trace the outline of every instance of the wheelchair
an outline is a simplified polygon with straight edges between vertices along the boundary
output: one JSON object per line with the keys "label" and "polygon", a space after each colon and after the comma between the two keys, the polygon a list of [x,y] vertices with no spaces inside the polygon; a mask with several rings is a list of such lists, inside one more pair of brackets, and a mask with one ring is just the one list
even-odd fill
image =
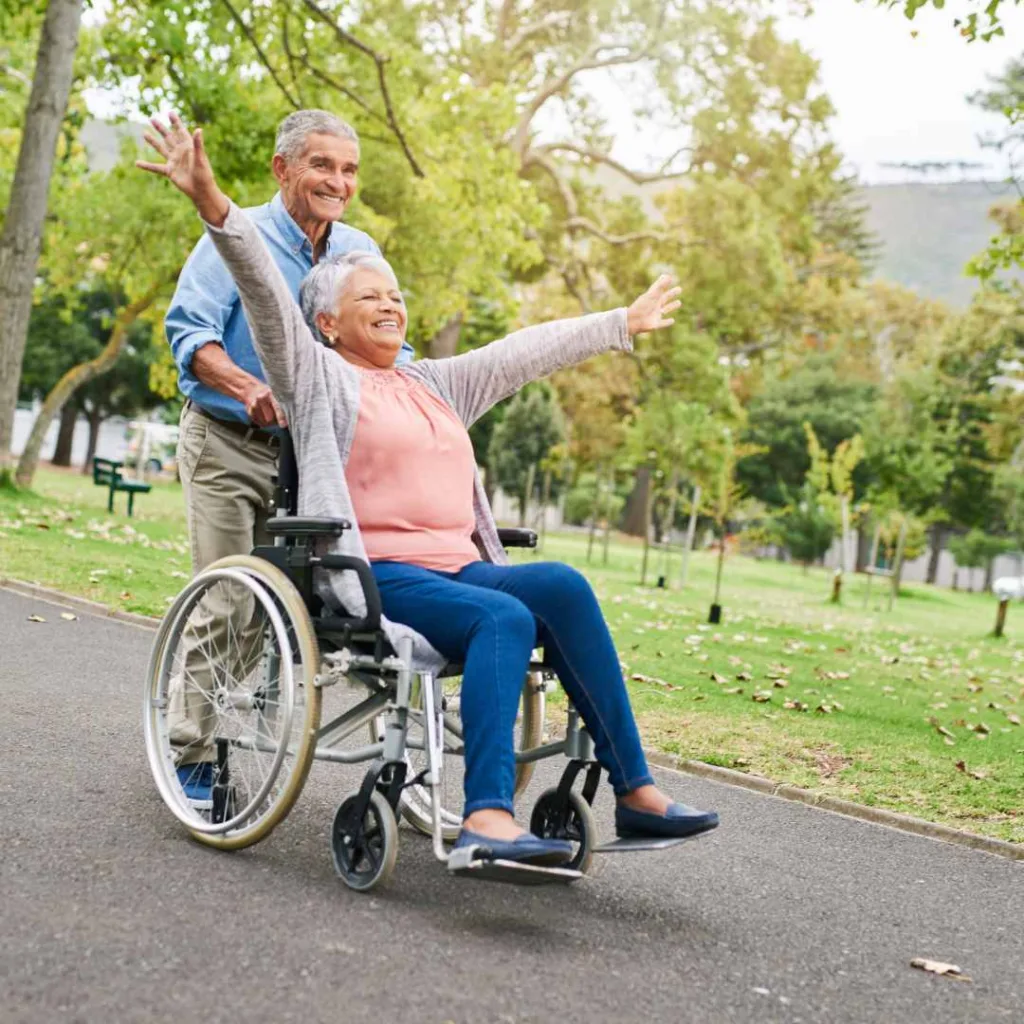
{"label": "wheelchair", "polygon": [[[460,831],[462,728],[459,712],[460,667],[452,664],[436,675],[413,671],[408,640],[395,650],[380,627],[381,597],[368,564],[351,556],[315,553],[317,539],[338,537],[351,526],[346,520],[297,517],[298,472],[290,436],[282,435],[273,517],[267,522],[273,545],[256,547],[250,555],[223,558],[193,578],[171,603],[157,633],[147,672],[143,728],[149,764],[161,799],[197,842],[222,850],[239,850],[261,841],[285,818],[299,797],[314,760],[346,764],[370,763],[360,787],[338,805],[329,835],[336,872],[350,889],[367,891],[386,882],[394,869],[399,845],[398,818],[431,837],[434,853],[452,875],[521,884],[570,883],[589,873],[595,854],[667,848],[685,840],[669,839],[598,841],[592,806],[602,771],[576,709],[569,705],[564,739],[544,743],[545,696],[555,680],[542,658],[533,661],[525,678],[516,730],[516,797],[523,793],[539,760],[560,755],[569,758],[559,783],[541,793],[532,810],[529,830],[542,837],[570,840],[575,854],[566,866],[544,868],[494,859],[484,846],[445,850]],[[191,741],[176,734],[175,716],[189,700],[206,723],[204,760],[214,753],[212,800],[189,799],[176,770]],[[363,617],[346,616],[326,606],[314,590],[317,569],[352,571],[358,576],[367,604]],[[530,530],[504,529],[498,532],[505,547],[535,547],[536,535]],[[339,691],[358,694],[355,703],[345,701],[322,721],[325,696]]]}

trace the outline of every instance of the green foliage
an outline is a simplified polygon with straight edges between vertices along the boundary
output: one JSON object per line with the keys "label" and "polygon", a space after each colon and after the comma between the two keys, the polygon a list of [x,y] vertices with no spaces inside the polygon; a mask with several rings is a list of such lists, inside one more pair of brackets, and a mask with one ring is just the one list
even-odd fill
{"label": "green foliage", "polygon": [[[54,293],[33,309],[19,392],[20,399],[43,398],[66,372],[76,365],[96,357],[107,343],[114,318],[124,299],[100,283],[76,297],[72,305],[63,294]],[[91,381],[77,391],[72,398],[74,405],[101,418],[117,415],[128,417],[157,404],[160,398],[149,389],[150,367],[156,358],[153,325],[140,319],[130,328],[125,348],[111,371]]]}
{"label": "green foliage", "polygon": [[794,559],[806,565],[816,561],[825,555],[831,545],[835,532],[834,516],[809,478],[797,494],[774,519],[774,532],[779,541],[789,552]]}
{"label": "green foliage", "polygon": [[[565,439],[564,421],[553,390],[547,382],[540,382],[523,388],[508,404],[501,422],[494,428],[488,451],[488,464],[494,480],[506,494],[519,498],[521,514],[525,514],[526,489],[532,473],[533,488],[530,497],[540,497],[542,484],[542,462],[548,457],[555,446],[563,443]],[[557,495],[557,489],[553,487],[552,496]]]}
{"label": "green foliage", "polygon": [[967,568],[986,568],[998,556],[1012,550],[1013,542],[1006,538],[990,536],[980,529],[973,529],[965,535],[950,540],[949,549],[958,565]]}
{"label": "green foliage", "polygon": [[1024,552],[1024,466],[1009,463],[997,468],[994,477],[994,487],[996,499],[1000,503],[1002,524],[1010,535],[1017,550]]}
{"label": "green foliage", "polygon": [[[840,444],[858,434],[873,419],[877,398],[877,386],[840,371],[839,360],[833,353],[813,353],[790,371],[783,367],[769,373],[762,391],[752,399],[748,407],[748,421],[743,439],[764,450],[742,460],[738,467],[738,479],[750,495],[776,508],[787,505],[786,494],[798,492],[811,465],[804,423],[809,425],[824,452],[833,453]],[[859,496],[866,484],[868,474],[861,470],[854,474],[854,495]]]}
{"label": "green foliage", "polygon": [[[564,517],[566,522],[575,525],[583,525],[589,522],[597,508],[602,516],[606,515],[613,522],[617,521],[625,505],[626,495],[617,490],[609,494],[604,493],[607,481],[594,472],[589,471],[581,474],[571,489],[566,495],[564,505]],[[599,496],[602,500],[599,508],[598,503]]]}

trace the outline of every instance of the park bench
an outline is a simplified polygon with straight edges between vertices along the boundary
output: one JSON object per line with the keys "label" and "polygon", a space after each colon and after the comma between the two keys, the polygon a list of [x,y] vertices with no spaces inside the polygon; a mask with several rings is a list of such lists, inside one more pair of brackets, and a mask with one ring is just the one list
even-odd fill
{"label": "park bench", "polygon": [[120,490],[128,494],[127,514],[130,518],[133,513],[133,503],[135,494],[148,492],[152,489],[150,484],[138,481],[124,479],[121,472],[122,462],[98,457],[93,457],[93,480],[96,485],[109,487],[108,512],[114,512],[113,505],[115,492]]}

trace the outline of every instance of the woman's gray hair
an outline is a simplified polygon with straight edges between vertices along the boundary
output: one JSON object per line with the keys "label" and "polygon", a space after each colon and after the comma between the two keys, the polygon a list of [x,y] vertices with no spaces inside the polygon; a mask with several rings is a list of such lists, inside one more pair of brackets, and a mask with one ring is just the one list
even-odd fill
{"label": "woman's gray hair", "polygon": [[299,300],[304,319],[317,340],[329,348],[331,343],[320,330],[315,320],[319,313],[335,314],[337,301],[352,274],[358,269],[368,269],[378,271],[391,279],[398,286],[397,277],[392,267],[384,258],[366,251],[354,251],[324,258],[311,269],[300,285]]}
{"label": "woman's gray hair", "polygon": [[316,109],[303,109],[288,115],[280,124],[277,130],[275,145],[275,154],[280,154],[287,160],[291,160],[300,155],[305,148],[308,137],[313,134],[327,135],[350,140],[358,145],[359,141],[356,131],[346,122],[327,111]]}

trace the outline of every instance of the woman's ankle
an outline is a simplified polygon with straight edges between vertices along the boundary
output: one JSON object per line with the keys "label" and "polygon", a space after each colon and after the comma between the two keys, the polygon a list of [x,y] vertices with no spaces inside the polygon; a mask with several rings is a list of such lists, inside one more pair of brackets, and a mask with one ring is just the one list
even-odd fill
{"label": "woman's ankle", "polygon": [[644,785],[617,797],[617,801],[620,805],[633,810],[664,815],[672,801],[654,785]]}
{"label": "woman's ankle", "polygon": [[484,808],[472,812],[463,819],[463,828],[468,831],[477,833],[495,839],[513,839],[522,834],[525,830],[517,825],[512,814],[502,808]]}

